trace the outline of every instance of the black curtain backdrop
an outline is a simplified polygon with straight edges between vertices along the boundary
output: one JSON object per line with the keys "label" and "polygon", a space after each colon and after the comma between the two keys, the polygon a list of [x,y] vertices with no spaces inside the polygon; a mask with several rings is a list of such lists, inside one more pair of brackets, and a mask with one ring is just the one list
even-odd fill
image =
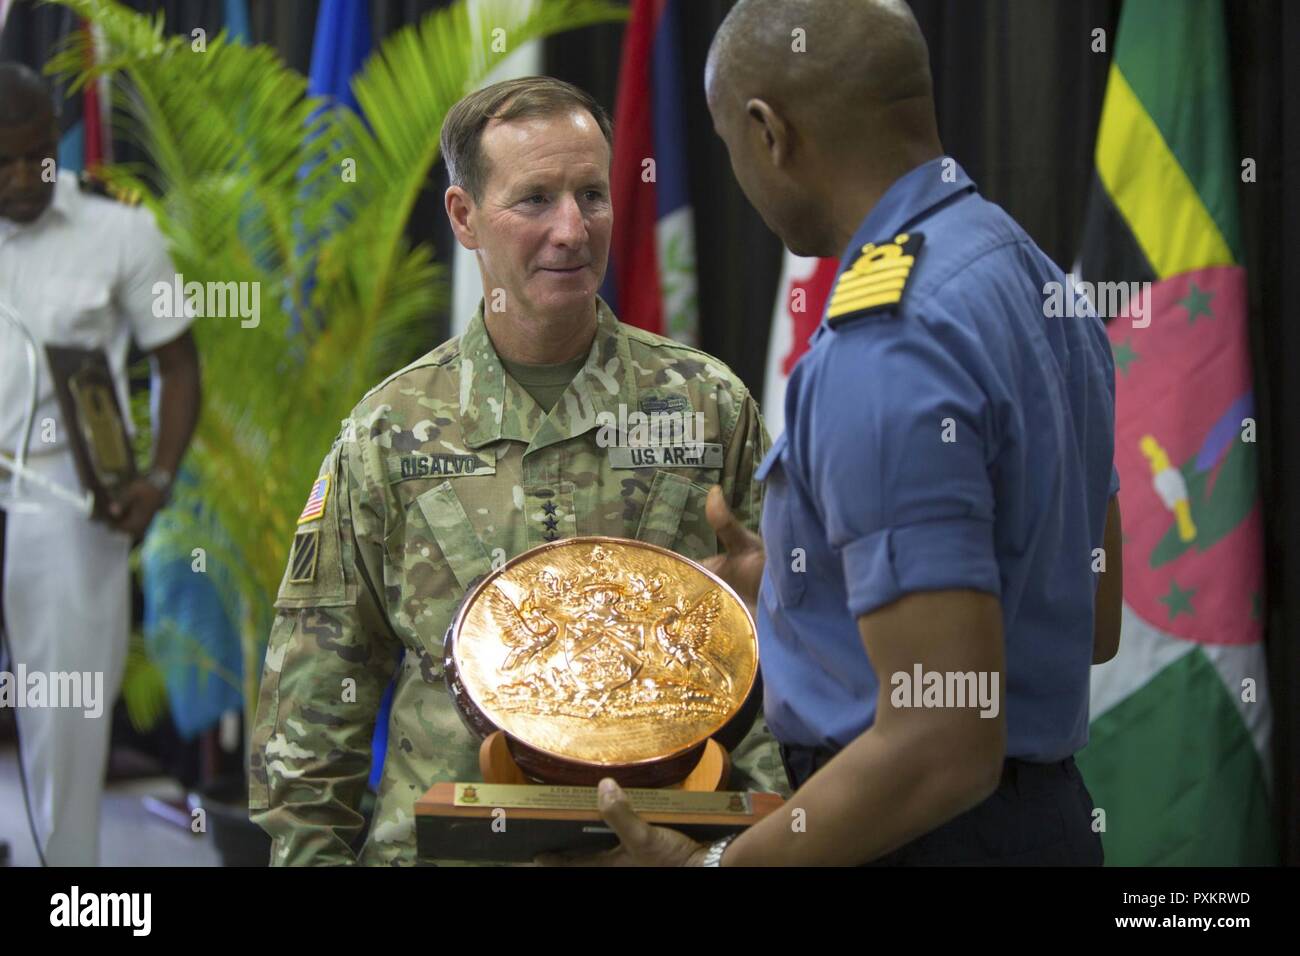
{"label": "black curtain backdrop", "polygon": [[[1287,270],[1300,268],[1300,57],[1284,57],[1285,48],[1300,49],[1300,5],[1286,0],[1226,0],[1238,152],[1257,161],[1258,182],[1240,185],[1242,228],[1248,265],[1268,577],[1267,636],[1274,710],[1277,807],[1284,861],[1300,862],[1300,606],[1300,445],[1283,439],[1300,433],[1300,332],[1281,285]],[[1068,269],[1077,253],[1093,162],[1094,142],[1121,0],[910,0],[930,45],[941,134],[947,150],[963,164],[987,197],[1005,207],[1056,261]],[[697,236],[702,345],[732,366],[757,394],[761,392],[767,339],[782,251],[734,182],[723,146],[713,133],[702,92],[703,65],[710,40],[733,0],[692,0],[682,5],[679,27],[687,80],[686,125]],[[623,26],[587,27],[546,43],[545,71],[586,88],[613,114],[618,78]],[[249,0],[252,40],[273,44],[291,66],[307,72],[318,0]],[[62,12],[18,2],[0,41],[0,57],[42,65]],[[446,175],[439,168],[412,219],[411,238],[433,242],[441,261],[448,262],[452,241],[441,206]],[[177,33],[202,24],[212,33],[222,25],[221,0],[132,0],[136,9],[163,10]],[[371,7],[376,41],[450,0],[373,0]],[[444,336],[448,317],[430,316],[430,344]],[[1092,30],[1106,30],[1107,53],[1092,53]]]}
{"label": "black curtain backdrop", "polygon": [[1261,458],[1261,493],[1265,526],[1266,582],[1266,643],[1274,711],[1274,769],[1282,860],[1289,865],[1300,864],[1300,444],[1300,332],[1293,298],[1285,295],[1284,281],[1295,276],[1300,262],[1300,60],[1293,53],[1300,45],[1300,5],[1282,0],[1239,0],[1226,4],[1238,154],[1257,160],[1258,182],[1239,186],[1242,233],[1249,279],[1250,329]]}

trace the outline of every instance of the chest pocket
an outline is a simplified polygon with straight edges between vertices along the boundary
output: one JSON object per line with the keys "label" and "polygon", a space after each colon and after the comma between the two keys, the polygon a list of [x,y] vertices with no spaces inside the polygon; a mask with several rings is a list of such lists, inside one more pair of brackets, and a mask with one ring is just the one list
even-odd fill
{"label": "chest pocket", "polygon": [[796,550],[799,546],[794,533],[794,490],[790,485],[787,467],[788,443],[784,431],[776,440],[755,472],[755,480],[765,482],[763,524],[762,529],[766,550],[765,575],[770,585],[763,589],[763,598],[770,601],[773,596],[781,607],[798,606],[804,594],[806,560],[796,560],[805,556]]}
{"label": "chest pocket", "polygon": [[668,470],[660,470],[656,472],[644,505],[636,535],[637,540],[673,550],[695,560],[717,554],[716,538],[705,517],[705,502],[709,491],[685,477]]}
{"label": "chest pocket", "polygon": [[418,496],[417,505],[436,543],[461,590],[465,591],[480,578],[493,570],[490,557],[449,481],[445,481]]}
{"label": "chest pocket", "polygon": [[60,277],[51,279],[48,288],[52,291],[47,301],[50,312],[46,340],[56,344],[73,344],[85,347],[104,344],[112,333],[114,318],[110,309],[110,287],[107,282],[81,277]]}

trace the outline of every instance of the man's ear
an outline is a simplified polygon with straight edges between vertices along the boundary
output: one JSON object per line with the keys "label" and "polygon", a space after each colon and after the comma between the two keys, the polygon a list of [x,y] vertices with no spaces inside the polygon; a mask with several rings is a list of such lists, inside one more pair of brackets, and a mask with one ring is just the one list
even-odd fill
{"label": "man's ear", "polygon": [[768,154],[773,165],[779,167],[788,163],[790,150],[790,128],[782,117],[764,100],[753,98],[746,103],[746,114],[749,121],[751,134],[760,137],[762,147]]}
{"label": "man's ear", "polygon": [[447,189],[444,197],[445,207],[452,230],[458,242],[466,249],[475,250],[480,247],[470,218],[476,207],[473,199],[463,187],[454,185]]}

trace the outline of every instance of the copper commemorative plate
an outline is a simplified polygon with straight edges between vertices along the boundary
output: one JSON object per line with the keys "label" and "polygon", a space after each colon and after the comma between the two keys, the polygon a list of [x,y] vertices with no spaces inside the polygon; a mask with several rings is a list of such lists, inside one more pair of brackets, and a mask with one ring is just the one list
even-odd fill
{"label": "copper commemorative plate", "polygon": [[[521,768],[548,782],[583,782],[613,768],[652,770],[656,764],[670,777],[684,777],[706,741],[737,719],[753,691],[758,671],[756,628],[748,608],[726,583],[694,561],[663,548],[631,540],[589,536],[561,540],[529,549],[490,574],[466,597],[449,632],[446,658],[448,683],[467,723],[483,736],[497,728],[505,731]],[[663,774],[633,772],[622,777],[655,785]]]}

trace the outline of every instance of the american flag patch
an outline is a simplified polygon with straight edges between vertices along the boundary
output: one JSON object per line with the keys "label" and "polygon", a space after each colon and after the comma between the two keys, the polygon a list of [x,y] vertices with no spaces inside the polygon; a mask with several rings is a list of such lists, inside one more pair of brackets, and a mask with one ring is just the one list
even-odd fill
{"label": "american flag patch", "polygon": [[329,475],[319,477],[313,485],[305,506],[297,521],[297,525],[319,518],[324,512],[329,490]]}

